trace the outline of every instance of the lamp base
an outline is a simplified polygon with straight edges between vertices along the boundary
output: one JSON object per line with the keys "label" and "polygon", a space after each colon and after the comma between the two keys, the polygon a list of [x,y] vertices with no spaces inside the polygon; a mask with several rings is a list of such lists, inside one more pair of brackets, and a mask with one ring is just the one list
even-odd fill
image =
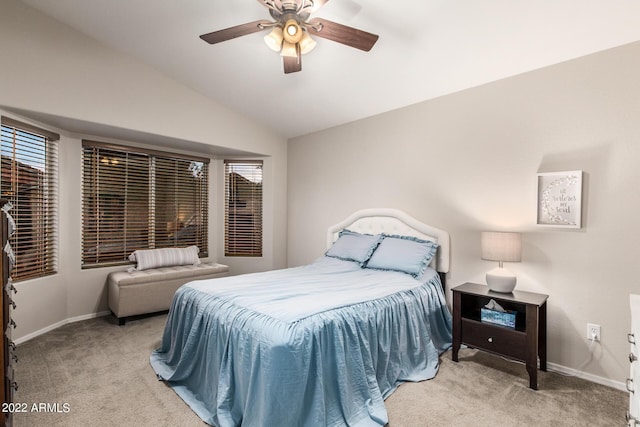
{"label": "lamp base", "polygon": [[486,282],[490,290],[495,292],[504,293],[510,293],[514,290],[516,283],[517,279],[515,275],[506,269],[498,267],[486,273]]}

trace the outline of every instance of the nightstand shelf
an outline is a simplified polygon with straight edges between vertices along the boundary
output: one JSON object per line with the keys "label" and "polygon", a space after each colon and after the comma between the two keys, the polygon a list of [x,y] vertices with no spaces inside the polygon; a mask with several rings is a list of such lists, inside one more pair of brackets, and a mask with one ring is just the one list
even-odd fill
{"label": "nightstand shelf", "polygon": [[[498,293],[490,291],[487,286],[471,283],[466,283],[453,289],[453,344],[452,359],[457,363],[459,348],[463,344],[496,354],[525,362],[530,381],[530,388],[537,389],[537,376],[538,356],[540,361],[540,370],[546,371],[546,307],[547,295],[521,291],[515,291],[509,294]],[[481,320],[481,315],[480,311],[492,298],[506,310],[516,312],[515,328],[489,323]]]}
{"label": "nightstand shelf", "polygon": [[[512,307],[501,303],[504,308],[511,311],[516,311],[516,319],[515,328],[511,328],[497,324],[494,324],[481,320],[481,313],[480,308],[476,308],[471,310],[462,308],[461,317],[466,320],[480,322],[484,325],[493,326],[499,328],[505,328],[511,331],[519,331],[524,333],[526,330],[526,324],[525,317],[519,312]],[[479,302],[480,306],[484,306],[493,298],[488,298],[486,302],[482,299],[476,299],[475,301]],[[465,301],[472,301],[469,299],[465,299]]]}

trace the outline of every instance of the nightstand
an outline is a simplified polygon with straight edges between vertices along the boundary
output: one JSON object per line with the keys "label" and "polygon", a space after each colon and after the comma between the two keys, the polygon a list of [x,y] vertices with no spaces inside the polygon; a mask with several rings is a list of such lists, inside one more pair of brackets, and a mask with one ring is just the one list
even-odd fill
{"label": "nightstand", "polygon": [[[458,363],[458,354],[461,344],[486,351],[509,358],[525,362],[529,378],[530,388],[537,390],[537,360],[539,356],[539,369],[546,372],[546,303],[548,295],[516,290],[508,294],[492,292],[487,286],[473,283],[466,283],[452,289],[453,293],[453,339],[452,360]],[[506,310],[516,312],[515,328],[507,327],[481,321],[481,310],[492,298]]]}

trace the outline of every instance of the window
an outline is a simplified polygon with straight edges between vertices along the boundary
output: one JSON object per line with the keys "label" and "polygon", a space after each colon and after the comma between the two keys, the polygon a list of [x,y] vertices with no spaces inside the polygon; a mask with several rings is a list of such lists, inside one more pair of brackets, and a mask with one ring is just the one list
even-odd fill
{"label": "window", "polygon": [[169,153],[111,145],[92,141],[83,141],[83,199],[82,266],[87,267],[127,263],[129,254],[137,249],[145,249],[196,245],[200,250],[200,256],[208,256],[207,234],[208,212],[208,159]]}
{"label": "window", "polygon": [[9,211],[16,223],[16,231],[10,240],[16,259],[16,263],[12,272],[13,280],[18,281],[56,274],[57,238],[57,194],[58,188],[57,167],[57,155],[59,135],[45,130],[4,117],[1,118],[1,172],[0,183],[2,198],[10,201],[14,207]]}
{"label": "window", "polygon": [[237,256],[258,257],[262,256],[262,161],[245,161],[225,160],[225,256]]}

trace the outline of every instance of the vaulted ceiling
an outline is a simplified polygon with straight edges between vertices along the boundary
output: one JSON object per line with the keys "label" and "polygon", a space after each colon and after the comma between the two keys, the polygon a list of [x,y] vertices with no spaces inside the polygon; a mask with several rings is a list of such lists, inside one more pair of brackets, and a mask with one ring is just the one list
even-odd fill
{"label": "vaulted ceiling", "polygon": [[314,51],[302,57],[302,72],[284,75],[280,55],[269,49],[262,40],[267,30],[214,45],[203,42],[198,35],[256,20],[270,18],[268,11],[258,0],[197,0],[175,1],[133,0],[21,0],[29,5],[117,50],[127,53],[220,103],[273,129],[285,137],[292,137],[331,127],[613,47],[640,40],[640,1],[568,0],[552,1],[476,0],[369,1],[359,0],[330,0],[313,15],[377,34],[381,37],[369,53],[320,38]]}

